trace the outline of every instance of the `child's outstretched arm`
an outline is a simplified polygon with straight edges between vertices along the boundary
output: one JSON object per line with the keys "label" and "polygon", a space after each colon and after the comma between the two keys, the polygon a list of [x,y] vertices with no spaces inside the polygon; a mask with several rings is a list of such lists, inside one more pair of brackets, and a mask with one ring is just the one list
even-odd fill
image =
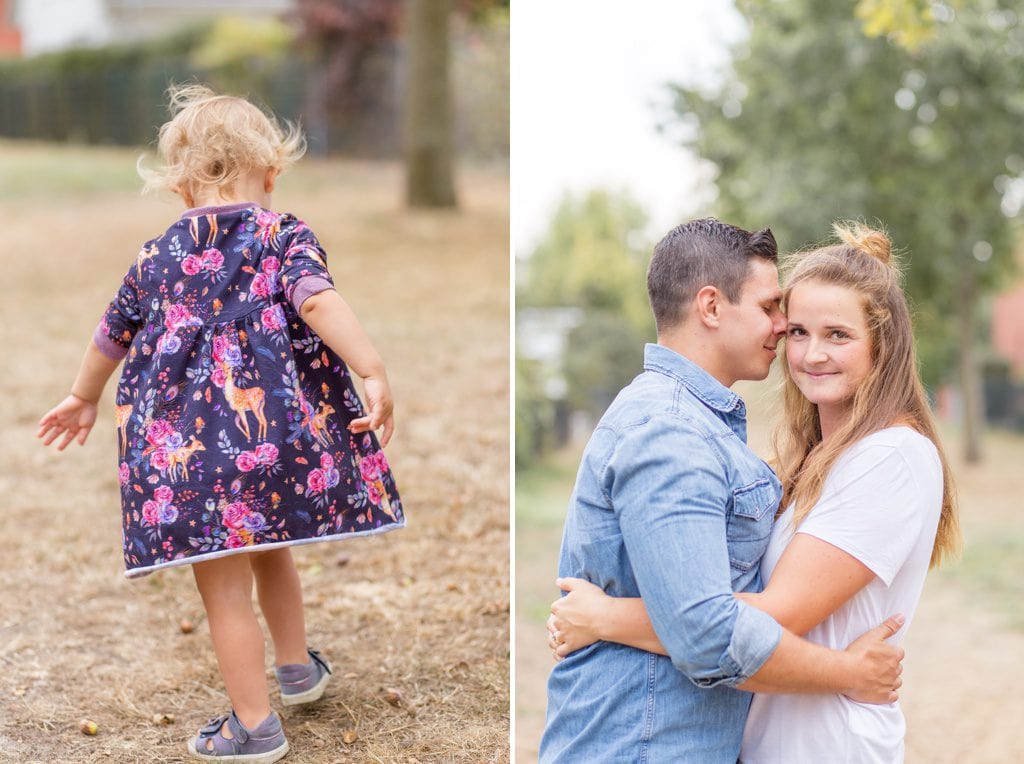
{"label": "child's outstretched arm", "polygon": [[107,380],[120,363],[99,351],[94,342],[90,341],[76,379],[72,386],[70,395],[43,416],[40,422],[37,437],[42,438],[46,447],[63,434],[63,439],[57,447],[58,451],[64,450],[76,437],[79,444],[83,445],[96,420],[98,403]]}
{"label": "child's outstretched arm", "polygon": [[383,361],[351,308],[335,289],[326,289],[306,298],[300,306],[300,316],[349,367],[364,380],[364,388],[369,409],[368,415],[353,420],[349,426],[351,432],[375,431],[383,427],[383,432],[380,439],[381,446],[386,446],[394,431],[393,400]]}

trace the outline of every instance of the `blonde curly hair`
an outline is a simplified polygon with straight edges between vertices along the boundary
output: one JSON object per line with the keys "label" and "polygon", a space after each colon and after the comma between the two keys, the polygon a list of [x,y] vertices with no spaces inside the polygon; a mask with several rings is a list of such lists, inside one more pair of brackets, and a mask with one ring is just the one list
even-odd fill
{"label": "blonde curly hair", "polygon": [[218,94],[204,84],[172,85],[168,90],[169,108],[172,118],[159,129],[157,152],[160,162],[158,167],[146,167],[146,156],[140,157],[137,168],[144,182],[143,193],[167,189],[184,196],[195,196],[197,190],[204,187],[230,190],[241,175],[248,172],[274,169],[280,172],[286,170],[305,153],[306,143],[300,127],[287,121],[283,125],[244,98]]}

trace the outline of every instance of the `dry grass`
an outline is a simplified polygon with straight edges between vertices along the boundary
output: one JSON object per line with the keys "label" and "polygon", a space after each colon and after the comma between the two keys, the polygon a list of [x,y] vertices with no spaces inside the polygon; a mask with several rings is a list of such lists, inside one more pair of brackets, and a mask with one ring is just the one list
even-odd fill
{"label": "dry grass", "polygon": [[[305,587],[310,641],[334,661],[337,677],[319,705],[282,713],[292,747],[289,762],[501,762],[509,760],[508,178],[504,169],[463,168],[460,213],[407,213],[401,209],[401,172],[396,165],[308,161],[281,183],[274,206],[304,216],[325,243],[339,288],[359,314],[388,364],[397,403],[397,436],[389,449],[410,524],[392,535],[296,549]],[[133,152],[76,150],[0,143],[0,196],[4,196],[6,293],[0,327],[7,363],[0,389],[6,423],[0,449],[5,535],[0,571],[0,760],[14,762],[175,762],[187,760],[184,742],[205,719],[228,708],[189,568],[172,569],[132,583],[122,578],[115,441],[108,387],[100,423],[87,445],[58,455],[33,440],[40,414],[66,393],[91,330],[140,243],[160,231],[179,213],[176,203],[139,198],[132,181],[111,181],[106,173],[135,161]],[[60,183],[61,156],[74,164],[76,183],[67,189]],[[76,727],[83,716],[99,723],[99,736],[87,738]],[[382,689],[394,687],[403,694],[403,706],[388,705]],[[193,634],[181,634],[177,623],[186,616],[199,624]],[[175,714],[176,723],[162,727],[151,720],[158,713]],[[18,184],[5,183],[4,167],[17,167]],[[39,168],[39,184],[23,182],[34,166]],[[342,743],[345,730],[357,731],[356,743]]]}
{"label": "dry grass", "polygon": [[[985,463],[967,468],[958,457],[960,442],[951,428],[944,436],[959,489],[966,544],[964,559],[931,574],[906,642],[907,654],[901,702],[907,722],[906,757],[907,764],[994,764],[1024,760],[1024,742],[1015,726],[1000,720],[1024,718],[1024,697],[1010,690],[1024,683],[1024,627],[1021,602],[1024,595],[1024,516],[1019,509],[1024,490],[1024,438],[1006,433],[988,433]],[[572,451],[557,455],[553,463],[517,481],[516,502],[516,762],[535,762],[544,720],[546,679],[551,665],[544,624],[549,603],[557,596],[554,581],[563,518],[579,456]],[[771,386],[742,384],[737,388],[747,401],[751,413],[750,444],[759,454],[768,454],[768,422],[772,404]]]}

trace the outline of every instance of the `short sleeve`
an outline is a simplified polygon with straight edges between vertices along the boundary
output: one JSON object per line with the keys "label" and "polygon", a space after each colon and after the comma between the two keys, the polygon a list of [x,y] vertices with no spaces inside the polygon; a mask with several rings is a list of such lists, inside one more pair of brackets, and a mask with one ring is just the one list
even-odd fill
{"label": "short sleeve", "polygon": [[99,351],[113,360],[120,361],[127,355],[132,342],[143,322],[139,302],[138,284],[136,280],[135,266],[133,265],[124,278],[116,295],[107,308],[93,334],[93,341]]}
{"label": "short sleeve", "polygon": [[899,449],[890,444],[855,445],[849,453],[840,458],[827,479],[821,498],[797,530],[820,539],[852,555],[870,569],[888,586],[909,557],[926,523],[935,518],[936,510],[928,504],[932,491],[922,491],[919,487],[927,481],[942,481],[941,466],[923,450],[927,442],[922,436]]}
{"label": "short sleeve", "polygon": [[334,283],[326,264],[326,254],[314,233],[301,220],[296,222],[285,247],[281,273],[281,282],[286,299],[294,306],[296,312],[300,311],[303,302],[313,295],[334,287]]}

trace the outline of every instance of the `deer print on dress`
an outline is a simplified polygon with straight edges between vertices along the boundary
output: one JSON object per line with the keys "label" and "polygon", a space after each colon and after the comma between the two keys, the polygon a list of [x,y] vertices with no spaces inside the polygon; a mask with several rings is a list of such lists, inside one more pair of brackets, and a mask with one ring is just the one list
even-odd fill
{"label": "deer print on dress", "polygon": [[133,409],[133,404],[115,406],[115,420],[119,432],[120,446],[120,457],[124,458],[127,446],[127,428]]}
{"label": "deer print on dress", "polygon": [[308,414],[304,418],[302,422],[302,427],[309,429],[310,433],[322,447],[333,443],[334,439],[327,427],[326,421],[328,416],[335,413],[335,409],[328,403],[321,401],[319,404],[320,410],[314,413],[310,410]]}
{"label": "deer print on dress", "polygon": [[136,263],[137,271],[137,276],[141,278],[142,267],[145,262],[154,258],[159,254],[159,247],[154,243],[146,246],[141,249],[137,257]]}
{"label": "deer print on dress", "polygon": [[[217,214],[206,214],[202,216],[207,220],[208,226],[208,231],[206,239],[206,247],[213,245],[219,231],[217,218]],[[199,216],[189,217],[189,226],[191,235],[194,242],[199,246]]]}
{"label": "deer print on dress", "polygon": [[187,481],[189,479],[188,466],[189,461],[197,451],[206,451],[205,446],[194,435],[190,437],[190,444],[184,445],[177,449],[168,452],[168,473],[172,481],[176,479],[177,466],[181,468],[181,473],[180,478]]}
{"label": "deer print on dress", "polygon": [[262,440],[266,438],[267,428],[267,421],[264,414],[265,396],[264,390],[258,386],[245,389],[235,386],[232,366],[225,360],[221,364],[225,376],[224,389],[225,397],[230,407],[236,414],[235,424],[248,440],[252,439],[247,419],[247,412],[252,411],[258,423],[257,440]]}

